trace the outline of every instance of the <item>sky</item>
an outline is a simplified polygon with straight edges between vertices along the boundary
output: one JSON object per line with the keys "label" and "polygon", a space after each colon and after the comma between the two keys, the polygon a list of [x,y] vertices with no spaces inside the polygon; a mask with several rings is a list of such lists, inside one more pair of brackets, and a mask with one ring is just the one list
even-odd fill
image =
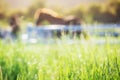
{"label": "sky", "polygon": [[6,0],[7,2],[11,7],[11,8],[18,9],[23,9],[28,7],[29,5],[30,7],[30,3],[31,4],[33,0]]}
{"label": "sky", "polygon": [[[103,2],[107,0],[46,0],[46,3],[48,7],[55,6],[64,7],[65,8],[69,8],[82,4],[96,3],[105,3]],[[10,4],[11,8],[18,9],[24,9],[31,5],[33,2],[33,0],[5,0],[9,3],[7,4]],[[35,1],[36,0],[34,0],[34,1]]]}
{"label": "sky", "polygon": [[[63,6],[65,8],[69,8],[80,5],[88,5],[90,3],[101,3],[107,0],[53,0],[55,1],[51,0],[47,0],[47,5],[50,6]],[[59,4],[56,4],[57,3]]]}

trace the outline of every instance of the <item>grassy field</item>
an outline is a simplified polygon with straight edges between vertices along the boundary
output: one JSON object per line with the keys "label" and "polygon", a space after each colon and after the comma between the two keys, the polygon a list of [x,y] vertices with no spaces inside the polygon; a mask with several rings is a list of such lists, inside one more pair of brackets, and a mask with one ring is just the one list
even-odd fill
{"label": "grassy field", "polygon": [[120,78],[120,45],[118,44],[107,44],[103,45],[87,44],[46,44],[45,45],[41,44],[25,44],[21,43],[7,44],[0,42],[0,80],[119,80]]}

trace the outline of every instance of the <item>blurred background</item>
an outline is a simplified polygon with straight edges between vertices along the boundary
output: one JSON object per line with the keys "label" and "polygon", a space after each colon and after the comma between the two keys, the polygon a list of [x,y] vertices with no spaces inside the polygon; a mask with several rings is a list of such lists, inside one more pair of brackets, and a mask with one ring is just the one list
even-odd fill
{"label": "blurred background", "polygon": [[38,8],[48,8],[53,10],[57,12],[61,15],[63,16],[70,15],[75,15],[81,19],[85,24],[100,24],[107,23],[112,24],[116,24],[120,23],[120,0],[65,0],[67,1],[61,0],[29,0],[0,0],[0,26],[7,26],[7,21],[10,15],[15,14],[20,15],[23,22],[25,23],[29,22],[33,22],[34,24],[34,16],[33,16],[35,12]]}

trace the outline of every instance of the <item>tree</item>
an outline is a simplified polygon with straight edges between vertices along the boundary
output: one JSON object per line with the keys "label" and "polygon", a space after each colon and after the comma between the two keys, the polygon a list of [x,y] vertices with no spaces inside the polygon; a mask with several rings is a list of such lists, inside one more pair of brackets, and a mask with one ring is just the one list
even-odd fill
{"label": "tree", "polygon": [[35,0],[31,6],[29,7],[27,12],[26,17],[33,18],[33,16],[35,12],[38,8],[42,8],[45,7],[45,0]]}
{"label": "tree", "polygon": [[7,2],[3,1],[5,0],[0,0],[0,19],[1,19],[5,18],[5,14],[8,9],[8,5]]}
{"label": "tree", "polygon": [[111,0],[108,4],[109,9],[113,9],[115,13],[116,17],[116,22],[119,23],[120,23],[120,0]]}

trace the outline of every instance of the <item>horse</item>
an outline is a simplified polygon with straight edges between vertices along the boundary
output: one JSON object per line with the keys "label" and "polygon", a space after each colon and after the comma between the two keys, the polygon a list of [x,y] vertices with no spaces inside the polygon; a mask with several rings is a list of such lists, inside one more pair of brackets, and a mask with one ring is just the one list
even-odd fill
{"label": "horse", "polygon": [[19,19],[18,21],[19,17],[18,15],[12,15],[9,19],[9,24],[12,29],[11,33],[14,38],[17,38],[18,34],[20,30]]}
{"label": "horse", "polygon": [[49,22],[50,24],[61,25],[71,25],[69,24],[76,25],[80,25],[80,19],[79,19],[75,16],[71,16],[65,17],[65,18],[59,15],[54,11],[50,9],[42,8],[44,9],[39,9],[36,11],[34,16],[36,20],[36,25],[40,25],[41,22],[45,20]]}
{"label": "horse", "polygon": [[19,31],[20,31],[19,21],[18,20],[19,16],[17,15],[11,15],[8,20],[8,24],[10,25],[11,29],[8,30],[7,28],[7,30],[5,29],[0,28],[0,39],[6,39],[8,37],[12,39],[17,39]]}
{"label": "horse", "polygon": [[[40,24],[44,21],[48,21],[50,24],[55,25],[79,25],[80,27],[81,23],[81,22],[79,18],[75,16],[73,16],[63,17],[58,14],[54,11],[50,9],[42,8],[44,9],[40,9],[36,10],[35,14],[34,15],[35,21],[36,19],[36,24],[37,26],[42,25]],[[82,34],[81,33],[80,29],[79,31],[75,32],[73,32],[73,34],[76,33],[78,35]],[[61,31],[58,31],[57,33],[57,37],[58,35],[60,38],[61,34]],[[68,31],[64,32],[66,33],[70,32]]]}

